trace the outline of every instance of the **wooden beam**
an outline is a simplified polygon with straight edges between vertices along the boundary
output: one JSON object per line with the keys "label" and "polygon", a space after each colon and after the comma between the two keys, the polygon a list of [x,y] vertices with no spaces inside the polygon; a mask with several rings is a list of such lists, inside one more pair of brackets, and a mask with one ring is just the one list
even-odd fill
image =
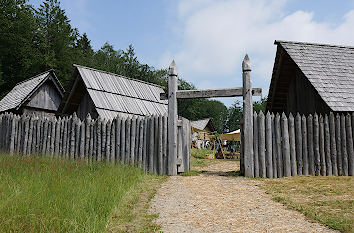
{"label": "wooden beam", "polygon": [[[177,99],[183,99],[202,98],[223,97],[235,97],[239,96],[239,97],[243,96],[243,89],[241,88],[226,88],[224,89],[217,89],[197,90],[180,90],[176,92]],[[252,95],[255,96],[261,96],[262,92],[262,88],[253,88],[252,91]],[[161,93],[160,96],[160,100],[164,100],[168,99],[167,93]]]}

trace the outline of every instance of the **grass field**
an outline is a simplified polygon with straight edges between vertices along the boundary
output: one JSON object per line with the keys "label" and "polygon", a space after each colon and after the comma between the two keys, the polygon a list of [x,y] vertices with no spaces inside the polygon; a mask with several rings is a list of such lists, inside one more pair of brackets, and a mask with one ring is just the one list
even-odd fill
{"label": "grass field", "polygon": [[333,176],[327,177],[300,176],[298,177],[276,179],[262,179],[263,183],[262,187],[273,196],[273,199],[282,203],[288,207],[301,212],[311,219],[313,219],[334,229],[344,232],[354,232],[354,177],[337,177]]}
{"label": "grass field", "polygon": [[0,231],[5,232],[110,232],[147,232],[156,230],[159,228],[151,222],[155,216],[147,214],[148,203],[159,185],[166,178],[150,175],[146,175],[139,168],[103,163],[94,163],[89,165],[83,162],[54,159],[43,157],[22,157],[2,155],[0,159]]}

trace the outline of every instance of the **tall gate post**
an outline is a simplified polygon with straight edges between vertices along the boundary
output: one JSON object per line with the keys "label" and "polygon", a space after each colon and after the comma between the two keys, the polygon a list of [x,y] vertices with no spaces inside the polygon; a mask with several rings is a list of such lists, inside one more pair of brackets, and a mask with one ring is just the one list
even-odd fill
{"label": "tall gate post", "polygon": [[176,94],[177,90],[177,69],[176,65],[173,60],[169,68],[168,75],[168,132],[168,175],[177,175],[177,113],[177,98]]}
{"label": "tall gate post", "polygon": [[253,152],[254,154],[253,147],[253,113],[252,92],[251,71],[251,67],[249,58],[247,53],[242,63],[243,79],[243,141],[242,145],[244,146],[242,151],[244,163],[244,175],[247,177],[254,177],[254,171]]}

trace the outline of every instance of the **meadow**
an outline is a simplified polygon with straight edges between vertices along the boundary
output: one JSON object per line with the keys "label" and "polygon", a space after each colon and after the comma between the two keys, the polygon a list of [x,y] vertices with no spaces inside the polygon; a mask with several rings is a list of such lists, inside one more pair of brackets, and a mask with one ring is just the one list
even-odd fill
{"label": "meadow", "polygon": [[160,228],[151,221],[157,216],[150,215],[147,211],[149,202],[159,185],[166,177],[145,174],[140,168],[117,164],[98,162],[88,164],[84,161],[75,161],[51,158],[43,156],[31,156],[25,157],[0,155],[0,232],[113,232],[140,232],[153,231]]}

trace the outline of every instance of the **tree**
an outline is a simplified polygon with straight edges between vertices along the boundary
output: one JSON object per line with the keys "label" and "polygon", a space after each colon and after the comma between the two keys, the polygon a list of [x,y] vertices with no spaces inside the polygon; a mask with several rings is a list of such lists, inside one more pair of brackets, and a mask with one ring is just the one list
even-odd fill
{"label": "tree", "polygon": [[261,100],[253,102],[253,108],[254,112],[260,113],[258,112],[262,111],[264,114],[266,110],[267,101],[267,97],[263,97],[265,98],[261,98]]}
{"label": "tree", "polygon": [[228,117],[226,125],[226,129],[230,132],[240,129],[241,125],[241,124],[243,109],[241,105],[240,101],[236,100],[234,104],[228,109]]}

